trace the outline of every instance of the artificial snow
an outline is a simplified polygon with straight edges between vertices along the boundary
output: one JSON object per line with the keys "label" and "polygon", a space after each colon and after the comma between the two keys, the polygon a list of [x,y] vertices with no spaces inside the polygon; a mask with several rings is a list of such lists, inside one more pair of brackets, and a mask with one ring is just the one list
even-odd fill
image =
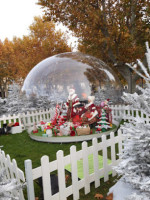
{"label": "artificial snow", "polygon": [[[127,196],[128,197],[133,194],[135,194],[133,193],[139,194],[139,192],[137,190],[133,189],[131,185],[128,183],[123,182],[123,180],[119,180],[116,184],[109,189],[109,193],[107,194],[113,193],[113,200],[127,200]],[[137,200],[136,198],[135,200]]]}

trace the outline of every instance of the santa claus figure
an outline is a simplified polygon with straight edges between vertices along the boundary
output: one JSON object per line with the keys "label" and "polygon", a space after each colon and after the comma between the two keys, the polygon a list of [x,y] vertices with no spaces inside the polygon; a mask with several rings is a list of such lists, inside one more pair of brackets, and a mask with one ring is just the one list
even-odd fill
{"label": "santa claus figure", "polygon": [[86,113],[82,115],[83,123],[85,123],[92,124],[96,122],[97,120],[96,116],[98,115],[98,112],[94,103],[95,97],[93,96],[88,96],[88,104],[86,104],[84,108],[86,112],[84,112]]}
{"label": "santa claus figure", "polygon": [[66,103],[67,111],[67,120],[69,120],[75,116],[76,114],[76,108],[75,107],[80,104],[79,99],[77,95],[78,94],[76,94],[74,89],[69,89],[69,95]]}

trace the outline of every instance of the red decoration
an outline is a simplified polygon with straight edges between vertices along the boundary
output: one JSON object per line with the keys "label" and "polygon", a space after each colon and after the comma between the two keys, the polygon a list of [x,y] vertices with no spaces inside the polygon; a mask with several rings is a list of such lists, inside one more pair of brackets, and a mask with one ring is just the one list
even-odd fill
{"label": "red decoration", "polygon": [[74,124],[77,123],[82,123],[82,121],[79,115],[76,115],[72,120],[72,121]]}
{"label": "red decoration", "polygon": [[42,121],[40,122],[42,126],[43,125],[46,123]]}
{"label": "red decoration", "polygon": [[13,126],[19,126],[19,122],[16,122],[16,124],[15,122]]}
{"label": "red decoration", "polygon": [[97,128],[96,131],[101,131],[101,128]]}
{"label": "red decoration", "polygon": [[33,129],[33,133],[38,133],[38,130],[36,130],[34,131]]}
{"label": "red decoration", "polygon": [[[96,124],[99,120],[101,116],[102,110],[102,108],[105,109],[107,118],[110,124],[112,121],[111,109],[109,108],[108,103],[109,99],[103,102],[98,106],[97,106],[93,103],[95,98],[93,97],[95,96],[89,96],[88,99],[88,104],[85,105],[80,103],[79,99],[75,93],[74,89],[70,89],[69,96],[67,102],[62,105],[63,106],[57,105],[56,104],[55,114],[53,118],[50,123],[51,123],[51,127],[54,128],[53,133],[55,136],[60,135],[58,136],[62,136],[60,126],[70,128],[69,131],[70,136],[75,136],[76,134],[76,129],[78,126],[94,124],[95,123]],[[101,131],[101,127],[97,127],[96,131]],[[59,130],[60,130],[60,133],[56,133],[56,129]],[[86,97],[86,94],[82,93],[83,97]],[[90,134],[93,134],[93,131],[91,130]],[[44,124],[44,122],[41,122],[41,124]],[[102,104],[103,103],[103,107]],[[65,123],[66,121],[66,125]]]}
{"label": "red decoration", "polygon": [[75,136],[75,131],[71,130],[70,136]]}
{"label": "red decoration", "polygon": [[54,131],[54,135],[57,136],[57,134],[55,130]]}

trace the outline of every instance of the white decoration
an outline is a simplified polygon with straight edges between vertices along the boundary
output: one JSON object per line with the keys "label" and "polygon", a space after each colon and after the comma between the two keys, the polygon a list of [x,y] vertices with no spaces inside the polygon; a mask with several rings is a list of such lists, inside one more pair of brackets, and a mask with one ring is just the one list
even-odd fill
{"label": "white decoration", "polygon": [[24,186],[20,184],[17,184],[17,180],[15,179],[7,180],[6,177],[6,171],[5,169],[1,169],[0,174],[0,199],[3,200],[19,200],[19,189],[22,187]]}
{"label": "white decoration", "polygon": [[46,134],[50,137],[52,137],[52,130],[50,129],[46,129]]}
{"label": "white decoration", "polygon": [[[124,148],[122,156],[122,161],[115,169],[118,173],[123,176],[123,181],[130,184],[134,188],[136,189],[135,193],[129,196],[127,199],[132,200],[150,200],[150,118],[141,119],[137,117],[132,123],[126,123],[122,126],[123,134],[126,138],[124,144]],[[146,68],[139,60],[138,63],[145,75],[143,75],[130,65],[129,66],[140,75],[144,78],[147,88],[144,89],[139,87],[141,91],[141,95],[135,94],[137,93],[132,94],[128,94],[124,93],[123,95],[123,99],[134,108],[140,109],[140,115],[144,117],[145,113],[147,116],[150,115],[150,77]],[[148,46],[148,52],[147,57],[150,58],[150,52]]]}
{"label": "white decoration", "polygon": [[64,125],[60,126],[60,132],[63,134],[61,135],[68,136],[70,133],[70,126],[62,126]]}
{"label": "white decoration", "polygon": [[14,134],[18,133],[22,133],[22,126],[14,126],[16,127],[11,127],[11,133]]}

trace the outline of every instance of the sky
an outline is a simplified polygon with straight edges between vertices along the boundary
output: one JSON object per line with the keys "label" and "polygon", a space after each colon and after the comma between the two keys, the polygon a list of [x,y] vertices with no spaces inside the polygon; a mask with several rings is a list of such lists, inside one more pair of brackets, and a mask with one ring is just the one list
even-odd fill
{"label": "sky", "polygon": [[[14,36],[22,38],[23,35],[28,35],[29,31],[29,26],[33,23],[34,19],[34,16],[42,16],[43,14],[43,12],[39,5],[37,5],[35,4],[39,1],[37,0],[0,0],[0,40],[3,41],[7,38],[10,40],[12,40]],[[78,38],[72,37],[71,36],[67,44],[71,44],[72,42],[72,46],[74,46],[77,39]],[[57,29],[61,29],[62,31],[66,31],[66,27],[65,29],[62,25],[58,25]],[[70,32],[69,35],[71,34]]]}
{"label": "sky", "polygon": [[22,37],[23,35],[27,35],[29,32],[28,30],[34,19],[34,16],[42,16],[42,11],[39,6],[35,4],[38,1],[36,0],[0,0],[0,38],[3,42],[6,37],[10,40],[14,39],[13,38],[13,36]]}

